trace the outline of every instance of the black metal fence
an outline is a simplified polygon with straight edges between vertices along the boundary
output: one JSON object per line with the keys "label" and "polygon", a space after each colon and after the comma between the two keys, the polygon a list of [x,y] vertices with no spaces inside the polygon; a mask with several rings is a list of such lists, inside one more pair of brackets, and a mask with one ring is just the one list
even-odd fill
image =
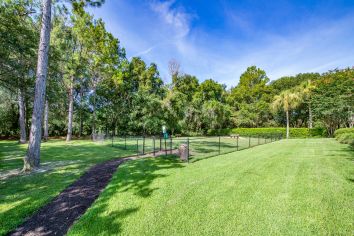
{"label": "black metal fence", "polygon": [[242,150],[264,144],[270,143],[282,139],[281,135],[275,134],[276,135],[260,136],[262,135],[252,136],[235,136],[191,137],[171,137],[165,139],[161,136],[139,136],[141,137],[134,136],[106,137],[106,142],[111,142],[111,146],[117,148],[134,151],[138,155],[144,155],[151,154],[152,156],[164,154],[167,155],[176,154],[181,144],[186,144],[188,151],[188,161],[193,162],[205,158]]}

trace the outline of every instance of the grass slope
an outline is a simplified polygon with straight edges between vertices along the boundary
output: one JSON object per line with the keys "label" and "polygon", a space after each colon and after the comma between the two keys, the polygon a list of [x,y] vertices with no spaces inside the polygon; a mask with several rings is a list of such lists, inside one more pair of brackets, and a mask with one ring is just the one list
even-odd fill
{"label": "grass slope", "polygon": [[[18,225],[23,222],[23,220],[60,193],[64,188],[73,182],[91,166],[96,163],[116,157],[130,155],[134,151],[111,148],[110,143],[93,143],[90,141],[73,141],[69,143],[58,140],[53,140],[42,144],[41,151],[41,162],[44,167],[49,167],[53,169],[46,172],[0,179],[0,235],[4,235]],[[0,175],[8,171],[21,168],[23,164],[22,158],[24,157],[27,145],[20,145],[14,141],[0,141]]]}
{"label": "grass slope", "polygon": [[68,235],[226,235],[349,235],[353,234],[354,204],[354,177],[353,152],[345,145],[340,144],[332,139],[304,139],[300,140],[284,140],[242,151],[206,159],[190,164],[182,164],[172,159],[161,158],[140,160],[129,162],[120,167],[111,182],[96,202],[70,230]]}

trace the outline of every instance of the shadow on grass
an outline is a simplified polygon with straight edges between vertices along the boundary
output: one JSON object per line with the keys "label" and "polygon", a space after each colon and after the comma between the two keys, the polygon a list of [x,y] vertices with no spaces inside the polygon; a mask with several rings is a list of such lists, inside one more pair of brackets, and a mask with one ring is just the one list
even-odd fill
{"label": "shadow on grass", "polygon": [[[116,235],[122,232],[124,218],[139,211],[140,207],[136,202],[130,202],[125,203],[121,199],[124,193],[132,194],[141,198],[149,198],[158,188],[152,186],[153,182],[161,178],[168,177],[166,169],[177,169],[185,167],[185,164],[181,163],[176,156],[170,155],[155,158],[149,158],[129,161],[120,166],[109,184],[102,193],[99,198],[89,210],[80,219],[71,229],[74,234],[87,235],[95,235],[99,234],[106,235]],[[135,222],[135,224],[139,224],[139,222]]]}
{"label": "shadow on grass", "polygon": [[[15,176],[6,179],[0,180],[0,235],[7,233],[23,222],[25,218],[31,215],[41,207],[47,203],[56,196],[69,185],[79,178],[89,167],[97,163],[114,158],[131,155],[133,152],[129,150],[123,150],[112,148],[109,143],[103,143],[99,144],[88,141],[74,141],[68,144],[64,141],[52,140],[42,144],[41,151],[41,161],[43,166],[52,164],[56,167],[46,172]],[[0,141],[0,174],[12,169],[20,169],[23,164],[22,159],[25,153],[27,145],[21,145],[14,141]]]}

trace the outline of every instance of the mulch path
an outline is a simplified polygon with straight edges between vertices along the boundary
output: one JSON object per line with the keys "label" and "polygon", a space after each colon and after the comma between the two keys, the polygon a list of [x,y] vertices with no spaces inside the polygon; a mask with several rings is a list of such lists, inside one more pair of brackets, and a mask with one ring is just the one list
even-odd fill
{"label": "mulch path", "polygon": [[[135,156],[110,160],[96,165],[92,167],[75,182],[69,186],[49,203],[43,207],[28,219],[21,225],[7,235],[23,235],[65,235],[68,230],[78,218],[86,212],[86,211],[98,197],[99,195],[107,185],[111,179],[118,166],[126,161],[147,157],[151,155],[139,156]],[[156,156],[166,155],[164,151],[156,152]],[[173,150],[173,154],[177,154],[177,150]]]}

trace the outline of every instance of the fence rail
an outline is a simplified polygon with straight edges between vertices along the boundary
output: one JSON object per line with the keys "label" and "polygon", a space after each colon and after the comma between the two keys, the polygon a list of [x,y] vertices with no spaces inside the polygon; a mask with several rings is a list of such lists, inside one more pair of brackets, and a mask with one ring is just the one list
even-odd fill
{"label": "fence rail", "polygon": [[223,136],[201,137],[171,137],[165,139],[161,136],[113,136],[104,138],[106,142],[111,142],[111,146],[115,148],[119,148],[127,150],[135,150],[136,155],[141,155],[150,154],[154,156],[158,152],[163,152],[167,155],[174,153],[179,148],[181,144],[187,145],[188,151],[188,161],[193,162],[205,158],[242,150],[256,146],[269,143],[280,140],[282,137],[278,135],[256,136]]}

